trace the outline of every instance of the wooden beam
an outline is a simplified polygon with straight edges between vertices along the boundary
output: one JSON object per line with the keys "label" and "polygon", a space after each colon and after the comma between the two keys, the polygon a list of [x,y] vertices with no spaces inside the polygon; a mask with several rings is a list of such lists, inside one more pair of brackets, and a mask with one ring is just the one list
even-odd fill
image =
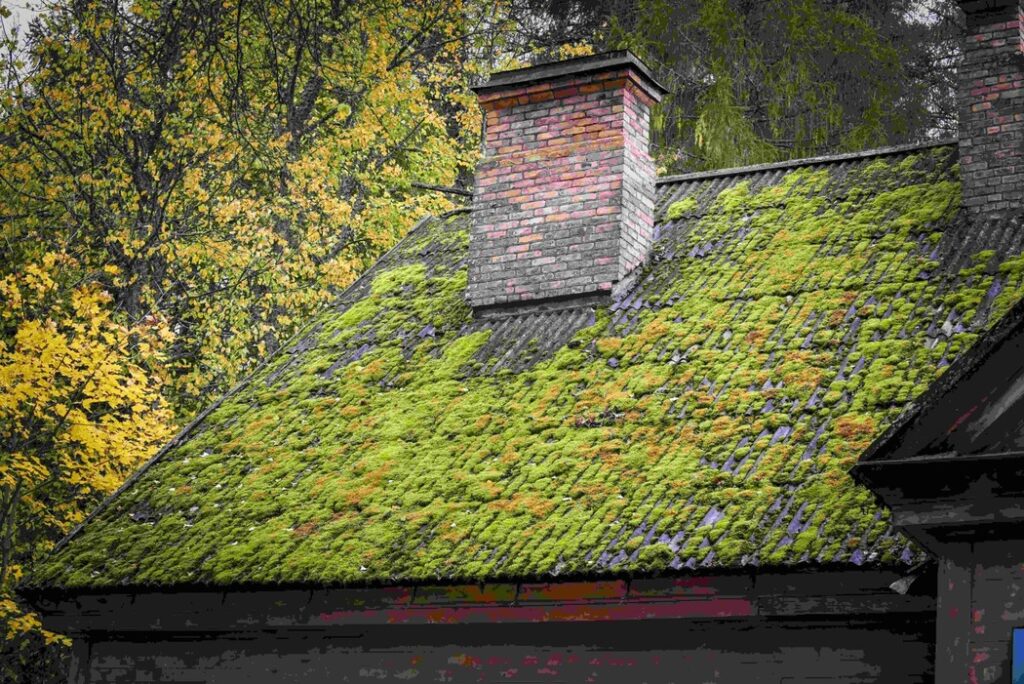
{"label": "wooden beam", "polygon": [[972,598],[972,581],[970,569],[964,565],[951,559],[946,558],[939,561],[936,624],[935,684],[961,684],[968,680]]}
{"label": "wooden beam", "polygon": [[66,633],[156,631],[183,632],[243,632],[248,630],[287,629],[337,630],[356,626],[458,624],[468,625],[529,624],[560,622],[615,622],[645,620],[725,620],[871,617],[918,614],[930,616],[934,609],[933,596],[899,595],[888,587],[902,576],[893,571],[861,570],[663,578],[655,579],[356,589],[196,591],[153,591],[84,595],[36,603],[48,628]]}
{"label": "wooden beam", "polygon": [[70,655],[68,684],[88,684],[89,678],[90,648],[90,640],[82,638],[77,638],[73,641]]}

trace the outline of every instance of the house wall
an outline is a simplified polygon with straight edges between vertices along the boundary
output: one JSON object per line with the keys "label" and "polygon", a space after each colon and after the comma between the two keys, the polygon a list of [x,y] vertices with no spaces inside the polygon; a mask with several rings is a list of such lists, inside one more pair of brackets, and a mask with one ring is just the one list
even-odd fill
{"label": "house wall", "polygon": [[800,621],[743,620],[525,625],[480,627],[434,626],[368,628],[347,632],[287,632],[173,639],[124,641],[108,636],[93,639],[87,652],[88,665],[74,684],[101,682],[208,682],[212,684],[249,684],[262,681],[289,682],[630,682],[698,684],[706,682],[765,682],[791,684],[821,682],[931,682],[933,624],[927,615],[916,621],[902,616],[887,623],[875,621],[857,623],[848,620]]}
{"label": "house wall", "polygon": [[1000,540],[973,543],[971,550],[961,549],[963,553],[941,561],[938,585],[936,683],[943,684],[970,682],[974,684],[1012,684],[1012,632],[1015,627],[1024,627],[1024,543]]}

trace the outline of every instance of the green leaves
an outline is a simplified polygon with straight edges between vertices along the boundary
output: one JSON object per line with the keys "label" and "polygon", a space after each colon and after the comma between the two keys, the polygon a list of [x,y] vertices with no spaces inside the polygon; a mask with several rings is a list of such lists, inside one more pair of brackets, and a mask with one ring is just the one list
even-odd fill
{"label": "green leaves", "polygon": [[670,170],[714,169],[853,150],[931,135],[945,123],[948,94],[940,84],[951,76],[937,65],[924,77],[922,64],[931,64],[950,29],[940,21],[921,26],[901,1],[856,6],[812,0],[767,0],[758,3],[735,0],[643,0],[636,11],[616,18],[596,41],[599,45],[634,49],[653,66],[671,93],[654,116],[659,161]]}

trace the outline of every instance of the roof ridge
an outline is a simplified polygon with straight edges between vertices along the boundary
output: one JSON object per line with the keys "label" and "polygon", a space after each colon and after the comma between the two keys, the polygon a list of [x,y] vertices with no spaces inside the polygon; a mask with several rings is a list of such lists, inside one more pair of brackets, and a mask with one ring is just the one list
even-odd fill
{"label": "roof ridge", "polygon": [[884,156],[953,145],[957,143],[956,138],[946,138],[939,140],[882,147],[847,153],[843,153],[746,166],[665,176],[656,179],[657,184],[663,184],[747,174],[771,170],[779,170],[819,164],[839,162]]}

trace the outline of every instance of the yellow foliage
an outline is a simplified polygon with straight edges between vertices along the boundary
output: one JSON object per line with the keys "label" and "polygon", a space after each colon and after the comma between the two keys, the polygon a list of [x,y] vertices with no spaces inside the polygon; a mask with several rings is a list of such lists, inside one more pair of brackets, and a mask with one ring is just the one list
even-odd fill
{"label": "yellow foliage", "polygon": [[4,343],[0,350],[0,456],[0,540],[13,551],[0,562],[0,624],[8,641],[28,632],[40,632],[47,644],[64,638],[42,630],[38,618],[15,604],[11,591],[32,559],[41,555],[83,518],[83,507],[110,493],[171,434],[172,414],[161,397],[161,377],[146,371],[147,365],[161,363],[162,340],[149,329],[116,322],[109,307],[110,295],[95,282],[82,281],[79,262],[65,254],[49,252],[22,266],[21,272],[0,276],[0,329]]}

